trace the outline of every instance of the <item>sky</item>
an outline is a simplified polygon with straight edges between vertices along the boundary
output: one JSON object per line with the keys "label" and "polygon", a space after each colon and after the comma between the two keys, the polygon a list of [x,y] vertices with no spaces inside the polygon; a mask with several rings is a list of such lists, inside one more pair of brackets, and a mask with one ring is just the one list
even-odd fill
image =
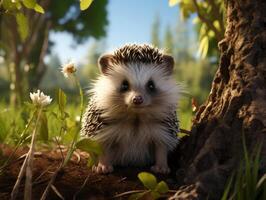
{"label": "sky", "polygon": [[[168,7],[168,0],[109,0],[107,8],[108,17],[109,23],[107,27],[107,32],[106,43],[107,47],[106,51],[109,51],[125,44],[126,43],[150,43],[151,33],[151,27],[155,17],[158,15],[160,18],[161,27],[162,31],[167,25],[169,25],[175,28],[177,19],[179,17],[178,10],[178,6],[172,7]],[[89,47],[93,40],[94,39],[88,39],[84,44],[76,46],[76,48],[71,47],[73,43],[72,37],[65,33],[51,33],[51,40],[56,43],[53,49],[53,53],[58,55],[62,63],[72,60],[75,62],[86,62],[86,56],[88,52]]]}

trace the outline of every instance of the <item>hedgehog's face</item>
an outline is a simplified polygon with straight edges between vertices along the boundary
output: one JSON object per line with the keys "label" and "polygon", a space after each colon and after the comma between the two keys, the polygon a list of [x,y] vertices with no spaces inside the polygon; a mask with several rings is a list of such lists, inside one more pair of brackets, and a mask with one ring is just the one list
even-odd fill
{"label": "hedgehog's face", "polygon": [[129,64],[122,66],[117,66],[115,70],[109,75],[113,81],[116,88],[115,94],[114,94],[117,98],[116,102],[123,106],[128,110],[135,112],[140,112],[140,110],[152,106],[156,97],[160,93],[160,89],[157,84],[155,80],[159,80],[156,76],[156,71],[149,66],[142,64]]}
{"label": "hedgehog's face", "polygon": [[94,89],[99,99],[96,101],[100,104],[100,107],[106,108],[112,110],[112,114],[117,113],[119,116],[122,113],[149,113],[154,115],[165,112],[171,106],[176,104],[178,92],[177,90],[177,86],[172,76],[173,62],[173,58],[169,56],[165,56],[165,61],[161,64],[147,64],[139,62],[124,63],[112,62],[112,57],[109,55],[100,58],[100,68],[103,76],[101,76]]}

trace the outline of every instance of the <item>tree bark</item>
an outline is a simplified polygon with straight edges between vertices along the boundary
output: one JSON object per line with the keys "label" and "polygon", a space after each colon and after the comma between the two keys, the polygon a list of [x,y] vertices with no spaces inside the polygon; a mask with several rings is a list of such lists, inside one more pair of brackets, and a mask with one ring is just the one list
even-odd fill
{"label": "tree bark", "polygon": [[232,173],[233,169],[237,169],[243,153],[243,136],[244,136],[249,150],[252,151],[256,145],[263,142],[260,167],[262,172],[265,172],[266,166],[266,0],[232,0],[226,1],[227,17],[227,26],[224,39],[219,44],[219,48],[221,52],[220,62],[218,70],[214,78],[209,96],[205,104],[201,106],[197,113],[193,122],[192,133],[181,146],[180,165],[184,172],[184,184],[191,186],[183,188],[175,195],[174,199],[219,199],[223,191],[227,179]]}

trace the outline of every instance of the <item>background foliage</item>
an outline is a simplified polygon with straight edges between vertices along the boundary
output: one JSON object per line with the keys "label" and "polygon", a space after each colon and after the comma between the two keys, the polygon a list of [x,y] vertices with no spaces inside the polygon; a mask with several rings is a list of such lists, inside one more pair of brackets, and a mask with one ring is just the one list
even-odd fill
{"label": "background foliage", "polygon": [[[1,35],[0,40],[0,56],[2,60],[0,64],[0,86],[2,95],[1,102],[3,108],[2,117],[6,114],[15,115],[13,106],[18,105],[28,99],[28,92],[38,87],[56,99],[57,88],[62,88],[68,95],[69,103],[66,108],[73,116],[77,115],[74,108],[78,101],[74,81],[66,81],[61,73],[59,68],[62,64],[57,55],[50,55],[53,43],[49,38],[49,33],[63,31],[72,35],[75,42],[79,43],[91,37],[96,38],[88,50],[87,63],[79,67],[77,74],[84,91],[90,87],[90,82],[96,77],[99,72],[96,66],[98,57],[106,50],[106,44],[104,38],[108,22],[106,8],[107,0],[99,1],[80,1],[66,0],[63,5],[60,1],[38,1],[32,0],[20,1],[2,0],[0,9],[6,12],[0,12]],[[165,50],[175,58],[175,77],[182,85],[185,91],[179,107],[181,128],[190,129],[193,114],[191,102],[201,105],[208,94],[216,67],[217,59],[217,43],[224,31],[223,8],[222,0],[195,1],[179,0],[173,1],[169,0],[169,6],[179,6],[181,17],[176,22],[176,27],[167,26],[163,34],[160,34],[161,26],[159,14],[154,17],[154,22],[151,27],[151,43]],[[27,107],[19,107],[20,112],[16,115],[12,121],[6,123],[2,122],[6,127],[12,126],[16,127],[14,132],[21,132],[25,123]],[[49,140],[57,135],[56,130],[60,124],[52,120],[52,116],[48,116],[48,121],[54,123],[48,123]],[[3,131],[3,139],[14,134]],[[67,122],[75,121],[74,117]],[[12,107],[6,107],[8,103]],[[208,23],[212,21],[213,26]],[[46,62],[43,57],[47,57]]]}
{"label": "background foliage", "polygon": [[[0,143],[6,143],[16,148],[21,145],[30,144],[33,128],[38,126],[37,148],[51,148],[59,144],[69,146],[69,155],[74,152],[75,146],[83,150],[92,153],[94,159],[103,151],[97,144],[87,139],[79,140],[79,134],[81,118],[80,111],[77,107],[80,101],[77,97],[80,91],[76,89],[77,82],[73,79],[66,80],[62,75],[59,68],[62,64],[57,55],[51,55],[52,42],[48,36],[53,32],[65,32],[71,35],[75,44],[82,43],[91,37],[95,39],[88,50],[86,63],[79,66],[76,75],[80,81],[83,91],[86,91],[99,72],[96,66],[98,57],[106,50],[105,36],[108,23],[106,6],[108,0],[83,0],[79,1],[69,0],[42,0],[0,0],[0,88],[1,92],[0,103]],[[179,106],[179,118],[181,128],[190,130],[193,113],[199,104],[203,103],[210,90],[212,79],[215,72],[218,59],[217,43],[222,39],[225,30],[224,7],[223,0],[169,0],[169,6],[179,6],[181,18],[176,20],[176,26],[172,28],[169,24],[163,31],[163,37],[160,33],[161,28],[160,15],[155,16],[151,29],[150,42],[156,46],[164,49],[176,59],[174,76],[184,89],[183,96]],[[259,153],[256,154],[253,162],[244,145],[244,170],[240,168],[235,177],[230,179],[228,186],[225,191],[223,199],[227,198],[230,190],[233,190],[231,199],[243,199],[243,193],[249,199],[256,199],[265,194],[265,176],[258,180]],[[130,197],[135,199],[147,194],[151,195],[154,199],[158,198],[168,192],[169,188],[163,181],[158,183],[153,175],[143,172],[138,177],[147,190]],[[29,92],[39,88],[52,96],[54,103],[42,112],[39,123],[32,118],[36,113],[29,101]],[[1,161],[0,174],[7,160]]]}

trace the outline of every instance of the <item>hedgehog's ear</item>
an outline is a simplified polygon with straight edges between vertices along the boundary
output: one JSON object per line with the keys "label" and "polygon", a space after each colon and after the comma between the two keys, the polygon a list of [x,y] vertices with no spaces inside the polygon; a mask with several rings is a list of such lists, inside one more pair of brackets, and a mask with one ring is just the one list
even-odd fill
{"label": "hedgehog's ear", "polygon": [[173,73],[174,63],[174,58],[172,56],[168,55],[163,55],[163,62],[166,68],[168,74],[172,74]]}
{"label": "hedgehog's ear", "polygon": [[112,68],[113,64],[115,61],[114,56],[111,54],[104,54],[106,55],[102,55],[98,60],[98,66],[102,74],[107,75],[109,70]]}

